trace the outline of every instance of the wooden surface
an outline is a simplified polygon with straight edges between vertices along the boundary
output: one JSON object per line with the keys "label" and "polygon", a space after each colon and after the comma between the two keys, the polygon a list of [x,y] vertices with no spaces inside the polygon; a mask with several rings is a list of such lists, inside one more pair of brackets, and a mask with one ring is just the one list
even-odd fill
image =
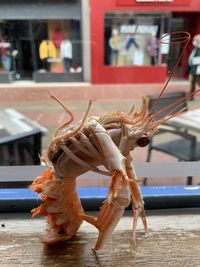
{"label": "wooden surface", "polygon": [[98,266],[106,267],[107,266],[121,267],[136,266],[148,266],[157,267],[162,266],[185,267],[190,266],[195,267],[200,265],[200,209],[191,209],[187,210],[166,210],[148,211],[147,217],[149,228],[149,234],[145,239],[141,222],[139,222],[137,233],[137,244],[135,247],[131,238],[132,216],[127,212],[121,220],[111,239],[99,253],[95,255],[90,248],[94,246],[97,236],[97,230],[88,224],[84,222],[78,232],[77,236],[67,242],[48,247],[39,242],[41,236],[45,233],[46,224],[44,219],[30,219],[30,214],[0,214],[0,266],[29,266],[33,267],[48,266],[68,266],[72,267],[87,266],[93,267]]}

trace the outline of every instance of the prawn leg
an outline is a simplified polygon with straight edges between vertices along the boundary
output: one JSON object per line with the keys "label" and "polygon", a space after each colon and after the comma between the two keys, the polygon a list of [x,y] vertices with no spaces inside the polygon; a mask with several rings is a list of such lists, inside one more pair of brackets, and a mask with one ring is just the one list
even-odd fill
{"label": "prawn leg", "polygon": [[84,220],[95,226],[99,231],[98,239],[95,246],[93,250],[95,251],[99,250],[112,234],[116,226],[120,219],[123,215],[125,208],[129,205],[130,197],[130,193],[127,174],[126,173],[125,162],[125,158],[115,144],[103,126],[102,126],[95,120],[91,120],[86,127],[95,136],[97,146],[101,154],[104,159],[104,164],[107,169],[113,174],[107,197],[98,214],[97,219],[85,214],[81,214],[80,217]]}
{"label": "prawn leg", "polygon": [[130,180],[129,182],[129,186],[131,195],[131,199],[133,214],[134,219],[133,220],[133,233],[132,231],[133,238],[134,243],[136,239],[135,237],[136,233],[136,229],[138,218],[141,217],[143,224],[145,232],[146,235],[147,233],[147,224],[143,201],[137,178],[135,172],[133,168],[131,155],[130,154],[127,156],[126,165],[127,174]]}
{"label": "prawn leg", "polygon": [[99,233],[98,239],[93,250],[95,252],[102,248],[105,242],[109,239],[118,223],[124,213],[125,209],[129,204],[129,197],[130,193],[128,183],[127,181],[120,172],[115,172],[112,177],[112,179],[106,199],[101,207],[99,212],[97,218],[92,218],[94,217],[84,214],[80,215],[81,219],[82,219],[93,225],[98,229]]}

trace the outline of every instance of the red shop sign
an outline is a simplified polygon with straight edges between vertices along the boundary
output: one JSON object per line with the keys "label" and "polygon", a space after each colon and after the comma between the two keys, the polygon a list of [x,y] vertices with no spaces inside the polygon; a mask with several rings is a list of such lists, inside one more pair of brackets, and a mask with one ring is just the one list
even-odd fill
{"label": "red shop sign", "polygon": [[116,0],[116,4],[122,6],[132,6],[146,3],[149,4],[158,4],[162,5],[163,4],[167,4],[171,6],[186,6],[190,5],[190,0]]}

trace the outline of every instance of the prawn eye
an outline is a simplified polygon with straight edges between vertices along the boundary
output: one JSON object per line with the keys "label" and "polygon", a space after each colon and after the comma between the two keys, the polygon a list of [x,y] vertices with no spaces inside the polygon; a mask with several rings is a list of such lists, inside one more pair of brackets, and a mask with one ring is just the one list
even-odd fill
{"label": "prawn eye", "polygon": [[138,142],[136,142],[139,147],[143,147],[147,146],[150,142],[150,138],[148,137],[141,137],[141,138],[136,141]]}

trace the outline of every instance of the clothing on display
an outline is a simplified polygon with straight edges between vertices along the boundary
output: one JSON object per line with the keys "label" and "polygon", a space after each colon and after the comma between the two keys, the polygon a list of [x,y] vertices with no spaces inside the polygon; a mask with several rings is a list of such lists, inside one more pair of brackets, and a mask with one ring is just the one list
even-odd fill
{"label": "clothing on display", "polygon": [[68,58],[63,58],[63,62],[64,64],[65,70],[70,71],[70,69],[72,66],[72,59]]}
{"label": "clothing on display", "polygon": [[11,70],[12,61],[11,56],[2,56],[1,61],[2,59],[2,63],[4,70],[9,71]]}
{"label": "clothing on display", "polygon": [[152,38],[148,40],[147,46],[147,50],[149,55],[151,59],[151,65],[155,65],[157,64],[157,60],[159,45],[159,40],[155,37],[153,36]]}
{"label": "clothing on display", "polygon": [[133,65],[141,65],[139,66],[143,65],[144,59],[144,52],[141,50],[139,49],[135,51],[134,54],[133,61]]}
{"label": "clothing on display", "polygon": [[115,50],[119,50],[119,39],[117,35],[114,35],[111,39],[110,37],[109,44],[111,48],[111,49],[117,51]]}
{"label": "clothing on display", "polygon": [[56,47],[56,48],[60,48],[61,43],[63,40],[63,35],[61,31],[59,30],[61,29],[56,29],[54,33],[53,34],[53,39],[52,37],[53,41],[53,42]]}
{"label": "clothing on display", "polygon": [[10,71],[12,66],[11,49],[11,43],[6,41],[1,41],[0,44],[1,60],[3,67],[5,71]]}
{"label": "clothing on display", "polygon": [[189,62],[189,73],[193,75],[200,75],[199,69],[200,65],[200,48],[194,48],[191,54],[190,53]]}
{"label": "clothing on display", "polygon": [[194,92],[196,84],[200,85],[200,34],[199,34],[195,36],[194,35],[193,41],[193,45],[194,47],[189,57],[188,62],[188,68],[190,84],[190,91],[191,93]]}
{"label": "clothing on display", "polygon": [[65,40],[61,42],[60,51],[61,58],[68,58],[72,59],[72,44],[70,40]]}
{"label": "clothing on display", "polygon": [[49,40],[43,40],[40,45],[39,48],[39,55],[41,60],[43,60],[49,58],[55,58],[57,57],[57,53],[56,48],[53,42]]}
{"label": "clothing on display", "polygon": [[129,37],[125,47],[127,51],[133,44],[136,48],[139,48],[139,46],[136,41],[135,39],[136,38],[132,36],[130,37]]}
{"label": "clothing on display", "polygon": [[112,35],[110,39],[109,40],[109,45],[111,49],[111,65],[118,65],[118,58],[120,46],[119,38],[118,33],[119,32],[115,29],[112,30]]}
{"label": "clothing on display", "polygon": [[73,53],[72,48],[72,44],[70,40],[66,39],[61,42],[60,49],[60,55],[63,60],[65,68],[66,71],[70,71],[70,69],[72,66],[72,59]]}

